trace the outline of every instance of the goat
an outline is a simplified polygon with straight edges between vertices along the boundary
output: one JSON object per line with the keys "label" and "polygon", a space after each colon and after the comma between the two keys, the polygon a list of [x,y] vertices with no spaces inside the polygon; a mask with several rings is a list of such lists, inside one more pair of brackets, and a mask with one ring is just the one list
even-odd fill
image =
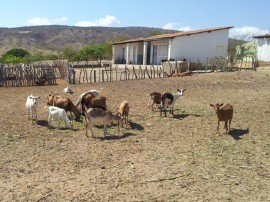
{"label": "goat", "polygon": [[38,99],[41,97],[37,96],[34,96],[32,93],[31,95],[27,97],[26,104],[26,108],[28,111],[28,119],[30,119],[30,115],[31,113],[31,118],[32,122],[32,124],[34,119],[37,120],[37,109]]}
{"label": "goat", "polygon": [[98,95],[96,96],[94,96],[92,92],[89,92],[87,93],[82,97],[81,102],[82,113],[83,113],[85,112],[85,108],[82,106],[85,106],[87,108],[100,108],[104,110],[106,110],[107,109],[106,104],[106,99],[107,101],[106,97]]}
{"label": "goat", "polygon": [[77,100],[75,104],[76,108],[77,106],[78,108],[81,103],[81,101],[83,97],[85,94],[90,92],[90,94],[91,92],[93,96],[98,96],[100,94],[101,90],[100,91],[93,89],[91,90],[90,90],[81,94]]}
{"label": "goat", "polygon": [[[120,117],[124,118],[125,126],[127,127],[128,118],[129,114],[129,108],[130,110],[129,104],[125,99],[120,105],[118,112],[118,113],[120,116]],[[123,128],[123,123],[122,126]]]}
{"label": "goat", "polygon": [[120,117],[113,115],[111,111],[105,110],[98,108],[88,108],[90,109],[86,109],[85,117],[85,121],[86,135],[88,138],[88,134],[87,132],[90,124],[90,128],[92,137],[94,137],[93,128],[92,128],[95,123],[99,122],[103,123],[104,127],[104,137],[105,135],[105,138],[108,133],[107,129],[107,125],[111,123],[112,121],[116,121],[118,125],[118,132],[120,131],[119,128],[119,124],[123,124],[123,119]]}
{"label": "goat", "polygon": [[73,93],[72,89],[68,86],[64,88],[63,92],[67,94],[73,94]]}
{"label": "goat", "polygon": [[77,108],[69,98],[60,96],[61,95],[54,94],[50,92],[49,93],[47,96],[47,100],[48,99],[47,105],[56,106],[70,112],[74,114],[76,119],[74,120],[79,120],[80,118],[80,112]]}
{"label": "goat", "polygon": [[[217,133],[219,134],[219,127],[220,121],[225,121],[224,128],[225,128],[227,133],[229,134],[230,132],[230,128],[233,115],[233,106],[230,104],[226,104],[224,107],[223,104],[224,103],[218,104],[218,103],[214,105],[212,104],[209,105],[212,107],[213,107],[217,115],[218,119]],[[228,121],[229,123],[229,128],[228,125]],[[219,107],[223,106],[222,108]]]}
{"label": "goat", "polygon": [[154,108],[153,107],[155,103],[160,109],[161,99],[161,93],[156,92],[152,92],[151,94],[150,92],[148,104],[148,108],[150,108],[150,104],[151,104],[151,108],[153,112],[154,110]]}
{"label": "goat", "polygon": [[54,120],[58,120],[58,130],[60,127],[60,120],[64,120],[66,127],[71,129],[72,127],[72,123],[69,119],[65,110],[61,108],[53,106],[49,106],[48,109],[48,126],[51,127],[51,122],[54,118]]}
{"label": "goat", "polygon": [[161,102],[160,117],[162,114],[162,112],[163,110],[166,118],[166,110],[169,106],[169,111],[173,116],[174,110],[174,105],[177,100],[180,96],[183,96],[186,89],[181,90],[177,89],[178,92],[176,94],[168,93],[163,93],[161,97]]}

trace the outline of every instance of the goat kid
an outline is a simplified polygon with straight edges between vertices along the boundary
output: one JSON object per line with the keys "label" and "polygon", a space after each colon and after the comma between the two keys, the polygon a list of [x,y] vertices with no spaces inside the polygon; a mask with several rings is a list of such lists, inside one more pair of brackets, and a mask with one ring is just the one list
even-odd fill
{"label": "goat kid", "polygon": [[88,128],[90,127],[92,137],[94,137],[93,129],[93,125],[96,123],[102,123],[104,126],[104,134],[105,138],[108,133],[107,129],[107,125],[111,123],[112,121],[116,121],[118,125],[118,132],[120,131],[119,126],[119,124],[123,124],[123,119],[120,117],[113,115],[111,111],[105,110],[98,108],[88,108],[90,109],[86,109],[85,117],[85,121],[86,135],[88,138]]}
{"label": "goat kid", "polygon": [[[120,117],[124,119],[125,126],[127,127],[129,112],[130,106],[129,108],[129,104],[125,99],[120,105],[118,112],[118,113],[120,116]],[[122,126],[123,128],[123,124],[122,122]]]}
{"label": "goat kid", "polygon": [[34,96],[32,93],[31,95],[27,97],[26,104],[26,108],[28,112],[28,121],[30,118],[33,124],[33,120],[37,120],[37,110],[38,98],[39,100],[40,96]]}
{"label": "goat kid", "polygon": [[181,89],[177,89],[178,92],[175,94],[170,93],[166,93],[162,94],[161,98],[161,102],[160,117],[162,114],[162,110],[164,113],[166,118],[166,109],[169,108],[169,112],[173,115],[174,111],[174,105],[178,98],[179,98],[184,95],[184,93],[186,89],[180,90]]}
{"label": "goat kid", "polygon": [[66,127],[71,129],[73,128],[72,125],[72,121],[70,121],[65,110],[61,108],[53,106],[48,106],[48,126],[51,127],[52,125],[52,120],[58,120],[58,130],[60,127],[60,122],[62,119],[65,123]]}
{"label": "goat kid", "polygon": [[157,105],[158,108],[160,108],[161,100],[161,95],[162,97],[161,93],[155,92],[151,92],[149,96],[150,96],[149,99],[148,104],[148,108],[152,107],[151,108],[153,112],[154,110],[153,106],[156,105]]}
{"label": "goat kid", "polygon": [[[213,107],[217,115],[218,121],[217,132],[219,135],[219,127],[220,121],[224,121],[225,122],[224,127],[225,128],[227,133],[229,134],[230,132],[231,123],[233,115],[233,106],[231,104],[227,104],[224,106],[223,107],[223,103],[219,104],[218,103],[216,104],[210,104],[211,107]],[[229,122],[229,126],[228,128],[228,124]]]}

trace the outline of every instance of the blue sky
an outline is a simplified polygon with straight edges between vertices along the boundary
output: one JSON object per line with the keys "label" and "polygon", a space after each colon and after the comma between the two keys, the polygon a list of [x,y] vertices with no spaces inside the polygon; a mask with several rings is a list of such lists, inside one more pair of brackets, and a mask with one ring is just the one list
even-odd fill
{"label": "blue sky", "polygon": [[270,0],[185,0],[117,0],[0,0],[0,27],[8,27],[8,28],[39,25],[63,25],[87,27],[92,26],[107,26],[116,27],[141,26],[179,30],[183,31],[226,26],[235,26],[230,31],[230,36],[238,37],[258,35],[270,33]]}

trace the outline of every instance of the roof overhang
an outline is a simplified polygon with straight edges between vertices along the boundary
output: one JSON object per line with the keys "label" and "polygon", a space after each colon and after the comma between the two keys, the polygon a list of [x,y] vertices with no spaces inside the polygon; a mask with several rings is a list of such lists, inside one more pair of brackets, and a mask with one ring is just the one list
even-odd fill
{"label": "roof overhang", "polygon": [[113,45],[123,44],[132,43],[144,42],[151,41],[155,41],[164,39],[168,39],[178,37],[188,36],[196,34],[205,33],[210,33],[210,32],[233,28],[233,26],[226,26],[228,27],[223,27],[211,28],[198,30],[186,31],[182,31],[174,33],[170,33],[158,35],[148,37],[144,37],[133,39],[118,42],[114,42]]}

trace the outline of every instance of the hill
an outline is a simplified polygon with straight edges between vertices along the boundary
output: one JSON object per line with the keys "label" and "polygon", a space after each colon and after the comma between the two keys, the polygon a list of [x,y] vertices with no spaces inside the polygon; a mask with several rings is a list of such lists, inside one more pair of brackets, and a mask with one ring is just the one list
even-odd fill
{"label": "hill", "polygon": [[158,28],[140,27],[81,27],[71,26],[51,25],[49,26],[35,26],[12,28],[0,28],[0,55],[13,48],[22,48],[32,53],[39,51],[46,53],[55,53],[60,50],[66,47],[72,47],[78,49],[84,46],[89,44],[104,43],[110,43],[116,41],[121,38],[127,39],[134,38],[149,36],[152,32],[166,33],[171,31]]}

